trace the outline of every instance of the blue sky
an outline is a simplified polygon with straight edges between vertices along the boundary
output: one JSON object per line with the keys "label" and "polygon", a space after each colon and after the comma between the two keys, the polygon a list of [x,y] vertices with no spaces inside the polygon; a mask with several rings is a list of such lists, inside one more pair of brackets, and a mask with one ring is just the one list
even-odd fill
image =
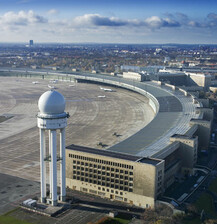
{"label": "blue sky", "polygon": [[69,43],[86,42],[109,43],[167,43],[212,44],[217,44],[217,0],[76,0],[4,0],[0,0],[0,42],[27,42],[32,39],[36,42],[62,42]]}

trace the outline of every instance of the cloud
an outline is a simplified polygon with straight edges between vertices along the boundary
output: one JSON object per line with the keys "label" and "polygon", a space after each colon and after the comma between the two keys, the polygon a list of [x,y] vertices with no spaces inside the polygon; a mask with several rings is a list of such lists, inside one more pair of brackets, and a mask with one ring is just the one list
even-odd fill
{"label": "cloud", "polygon": [[20,26],[26,26],[30,24],[45,23],[47,23],[47,19],[41,16],[36,14],[31,10],[30,10],[26,12],[24,11],[20,11],[17,13],[10,11],[6,13],[2,16],[0,16],[0,24],[2,25],[6,25],[11,26],[9,25]]}
{"label": "cloud", "polygon": [[128,24],[128,22],[114,17],[108,18],[110,17],[104,17],[98,14],[84,14],[86,15],[76,17],[73,21],[76,25],[83,25],[102,26],[124,26]]}
{"label": "cloud", "polygon": [[[31,10],[15,12],[11,11],[4,14],[0,15],[0,31],[2,31],[0,39],[5,33],[12,38],[14,33],[14,37],[20,35],[20,38],[25,35],[29,34],[30,37],[33,33],[45,39],[49,37],[53,40],[59,38],[63,40],[67,37],[70,39],[76,36],[79,41],[78,36],[89,39],[89,36],[100,36],[104,41],[104,38],[109,37],[125,38],[132,37],[137,35],[144,36],[158,35],[157,30],[162,30],[161,34],[167,35],[168,33],[175,34],[178,32],[189,32],[197,30],[202,33],[205,29],[209,29],[214,32],[217,27],[217,14],[213,13],[208,14],[206,17],[200,20],[192,18],[190,16],[180,13],[171,14],[167,13],[162,16],[152,16],[141,19],[130,19],[105,16],[98,14],[86,14],[72,18],[61,18],[61,16],[57,17],[52,16],[59,12],[55,9],[50,9],[47,13],[47,18]],[[167,28],[167,32],[163,31]],[[174,30],[174,28],[180,28],[178,29]]]}
{"label": "cloud", "polygon": [[213,20],[217,20],[217,14],[215,13],[209,13],[207,16],[208,19]]}
{"label": "cloud", "polygon": [[145,20],[145,23],[148,27],[153,28],[159,28],[157,29],[164,27],[179,27],[180,25],[180,23],[179,22],[174,20],[170,18],[161,18],[157,16],[153,16],[148,18]]}
{"label": "cloud", "polygon": [[54,15],[58,13],[58,10],[54,9],[50,9],[47,13],[49,15]]}
{"label": "cloud", "polygon": [[98,27],[102,26],[107,27],[123,27],[127,26],[140,27],[142,26],[153,29],[159,29],[163,27],[179,27],[180,23],[170,18],[162,18],[155,16],[150,17],[144,20],[140,20],[136,19],[133,20],[121,19],[113,17],[105,17],[98,14],[85,14],[85,15],[74,18],[73,23],[74,25],[79,26],[93,26]]}

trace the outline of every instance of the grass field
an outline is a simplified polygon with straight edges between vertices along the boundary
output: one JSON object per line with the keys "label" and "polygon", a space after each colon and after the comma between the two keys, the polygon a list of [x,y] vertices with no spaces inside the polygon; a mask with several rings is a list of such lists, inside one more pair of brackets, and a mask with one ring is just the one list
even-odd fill
{"label": "grass field", "polygon": [[100,224],[127,224],[131,221],[132,217],[131,215],[123,214],[118,214],[117,217],[113,218],[108,217],[104,218],[103,218],[101,222],[98,223]]}
{"label": "grass field", "polygon": [[216,178],[209,187],[209,190],[216,194],[217,194],[217,178]]}
{"label": "grass field", "polygon": [[208,213],[208,216],[212,216],[216,217],[216,214],[214,205],[212,196],[206,193],[203,193],[200,198],[196,201],[195,205],[199,211],[200,213],[203,209],[207,215]]}
{"label": "grass field", "polygon": [[25,221],[19,220],[13,217],[7,215],[3,215],[1,216],[0,217],[0,224],[30,224],[30,223]]}

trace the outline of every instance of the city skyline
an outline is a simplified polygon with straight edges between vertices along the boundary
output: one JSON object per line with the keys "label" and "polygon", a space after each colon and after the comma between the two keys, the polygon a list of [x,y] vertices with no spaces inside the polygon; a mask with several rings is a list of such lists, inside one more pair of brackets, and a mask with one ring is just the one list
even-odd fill
{"label": "city skyline", "polygon": [[61,1],[21,0],[9,0],[0,4],[0,42],[27,42],[32,38],[35,43],[48,42],[71,43],[90,43],[127,43],[150,44],[178,43],[183,44],[217,44],[216,36],[217,32],[217,13],[215,9],[217,8],[217,2],[213,0],[206,1],[204,0],[195,1],[191,0],[175,1],[167,0],[163,1],[157,0],[152,1],[148,0],[141,1],[137,0],[133,1],[111,0],[107,1],[101,0],[95,0],[89,1],[85,0],[77,1],[73,1],[65,0]]}

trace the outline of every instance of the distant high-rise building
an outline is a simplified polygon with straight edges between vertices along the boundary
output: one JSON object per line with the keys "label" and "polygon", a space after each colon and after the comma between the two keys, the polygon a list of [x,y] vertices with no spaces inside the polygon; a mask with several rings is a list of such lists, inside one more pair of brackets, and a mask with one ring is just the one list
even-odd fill
{"label": "distant high-rise building", "polygon": [[30,40],[29,42],[29,46],[33,46],[33,40]]}

